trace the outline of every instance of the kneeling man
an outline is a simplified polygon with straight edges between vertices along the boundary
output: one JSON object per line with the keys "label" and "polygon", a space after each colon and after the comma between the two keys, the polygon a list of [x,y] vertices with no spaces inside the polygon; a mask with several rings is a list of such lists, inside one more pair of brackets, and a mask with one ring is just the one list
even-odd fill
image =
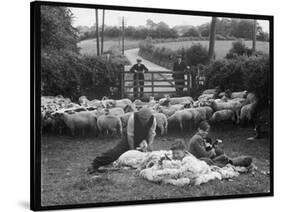
{"label": "kneeling man", "polygon": [[88,169],[88,173],[91,174],[98,171],[99,167],[107,165],[113,162],[118,159],[120,155],[129,150],[132,150],[138,148],[141,142],[144,140],[148,143],[148,150],[151,151],[154,138],[156,134],[156,124],[157,126],[156,120],[151,111],[147,108],[144,108],[139,111],[132,114],[128,121],[126,134],[122,138],[115,147],[103,153],[99,156],[94,159],[91,165]]}

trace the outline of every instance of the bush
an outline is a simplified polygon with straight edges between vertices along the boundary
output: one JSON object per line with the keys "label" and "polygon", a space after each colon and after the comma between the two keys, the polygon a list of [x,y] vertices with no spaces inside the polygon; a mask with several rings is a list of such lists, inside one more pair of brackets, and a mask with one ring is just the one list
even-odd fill
{"label": "bush", "polygon": [[246,55],[250,56],[252,54],[252,50],[246,47],[245,43],[241,40],[237,41],[232,43],[232,47],[227,54],[226,57],[228,59],[236,58],[238,56]]}
{"label": "bush", "polygon": [[206,74],[206,87],[208,88],[218,86],[218,85],[222,87],[222,89],[230,89],[234,91],[238,91],[245,90],[256,93],[257,96],[262,104],[267,104],[268,100],[269,92],[270,73],[269,56],[267,55],[261,55],[257,57],[250,57],[244,56],[238,57],[234,59],[226,59],[218,60],[207,66],[205,74]]}
{"label": "bush", "polygon": [[160,47],[155,47],[151,38],[147,38],[147,39],[140,43],[139,55],[148,60],[165,67],[171,69],[173,65],[173,61],[171,59],[177,57],[175,56],[179,54],[183,56],[183,61],[190,66],[195,66],[199,64],[206,64],[208,61],[208,53],[207,49],[200,44],[195,44],[193,45],[189,48],[182,48],[176,51],[173,51],[169,48],[164,47],[158,48]]}
{"label": "bush", "polygon": [[199,64],[206,64],[208,61],[208,51],[206,47],[204,47],[200,44],[195,44],[188,48],[184,48],[178,51],[178,54],[182,54],[183,55],[183,59],[186,63],[187,64],[191,66],[195,66]]}
{"label": "bush", "polygon": [[224,36],[220,34],[216,34],[216,40],[226,40],[226,36],[225,38]]}
{"label": "bush", "polygon": [[84,95],[88,96],[91,98],[99,98],[105,95],[110,95],[109,87],[119,87],[119,80],[120,64],[118,65],[113,61],[108,61],[104,58],[81,56],[71,51],[59,50],[44,50],[41,54],[41,83],[42,81],[41,91],[42,95],[50,95],[55,96],[59,94],[70,98],[75,102],[79,96]]}

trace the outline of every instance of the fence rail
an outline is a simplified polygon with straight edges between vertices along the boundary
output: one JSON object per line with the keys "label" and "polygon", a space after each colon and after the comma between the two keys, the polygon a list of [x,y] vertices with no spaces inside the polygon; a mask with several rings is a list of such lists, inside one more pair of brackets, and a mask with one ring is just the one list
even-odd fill
{"label": "fence rail", "polygon": [[[126,94],[132,94],[136,93],[132,90],[135,88],[143,87],[143,93],[145,94],[149,94],[153,96],[156,94],[172,94],[176,93],[176,88],[186,88],[187,92],[189,92],[192,87],[192,83],[193,84],[191,75],[187,72],[177,72],[177,74],[187,76],[184,80],[180,79],[173,79],[173,76],[171,76],[175,73],[171,71],[166,71],[150,70],[149,72],[143,73],[144,75],[144,80],[134,79],[133,78],[135,73],[133,73],[129,71],[123,71],[125,70],[121,71],[121,78],[120,76],[121,82],[120,81],[121,89],[121,95],[122,99]],[[134,85],[135,80],[136,81],[145,83],[144,84],[143,86]],[[176,82],[184,82],[184,85],[175,85]],[[145,88],[150,88],[149,90]],[[173,89],[170,88],[175,88]]]}

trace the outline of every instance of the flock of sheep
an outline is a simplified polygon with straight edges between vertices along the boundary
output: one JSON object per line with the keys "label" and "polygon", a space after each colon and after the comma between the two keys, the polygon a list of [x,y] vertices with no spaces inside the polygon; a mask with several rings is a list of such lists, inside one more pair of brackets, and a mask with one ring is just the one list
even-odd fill
{"label": "flock of sheep", "polygon": [[[138,99],[133,102],[129,99],[125,99],[115,100],[105,97],[100,100],[88,100],[86,96],[81,96],[77,103],[71,102],[71,100],[60,95],[55,97],[51,96],[41,96],[41,128],[43,132],[50,132],[61,134],[69,130],[72,136],[79,135],[84,135],[87,131],[96,135],[103,134],[122,134],[126,129],[129,117],[135,112],[144,107],[150,108],[157,121],[157,126],[161,135],[165,135],[170,127],[178,128],[181,130],[188,129],[191,127],[196,127],[198,123],[204,120],[208,120],[212,123],[218,123],[226,121],[231,121],[238,124],[242,121],[250,121],[254,110],[257,103],[257,99],[255,95],[246,91],[234,92],[227,99],[223,92],[215,96],[216,89],[209,89],[204,91],[195,101],[191,96],[179,97],[173,97],[167,96],[157,101],[152,96],[148,102],[144,102]],[[213,98],[218,95],[220,98]]]}

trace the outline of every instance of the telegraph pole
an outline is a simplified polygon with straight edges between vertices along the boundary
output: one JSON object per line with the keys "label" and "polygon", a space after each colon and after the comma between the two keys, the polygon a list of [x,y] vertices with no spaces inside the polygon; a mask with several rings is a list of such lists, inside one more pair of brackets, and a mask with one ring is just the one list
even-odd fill
{"label": "telegraph pole", "polygon": [[122,17],[122,53],[124,56],[124,33],[125,35],[124,30],[124,17]]}
{"label": "telegraph pole", "polygon": [[217,19],[216,21],[217,18],[216,17],[212,17],[211,25],[210,29],[209,42],[209,61],[212,61],[214,58],[214,50],[215,46],[216,32],[216,23]]}
{"label": "telegraph pole", "polygon": [[97,56],[101,55],[100,54],[99,43],[99,32],[98,17],[98,9],[95,9],[96,19],[96,38],[97,52]]}
{"label": "telegraph pole", "polygon": [[104,46],[104,29],[105,15],[105,9],[103,9],[102,23],[101,36],[101,54],[103,54]]}
{"label": "telegraph pole", "polygon": [[252,48],[253,54],[256,50],[256,35],[257,27],[256,26],[257,24],[255,19],[253,22],[253,27],[252,42]]}

